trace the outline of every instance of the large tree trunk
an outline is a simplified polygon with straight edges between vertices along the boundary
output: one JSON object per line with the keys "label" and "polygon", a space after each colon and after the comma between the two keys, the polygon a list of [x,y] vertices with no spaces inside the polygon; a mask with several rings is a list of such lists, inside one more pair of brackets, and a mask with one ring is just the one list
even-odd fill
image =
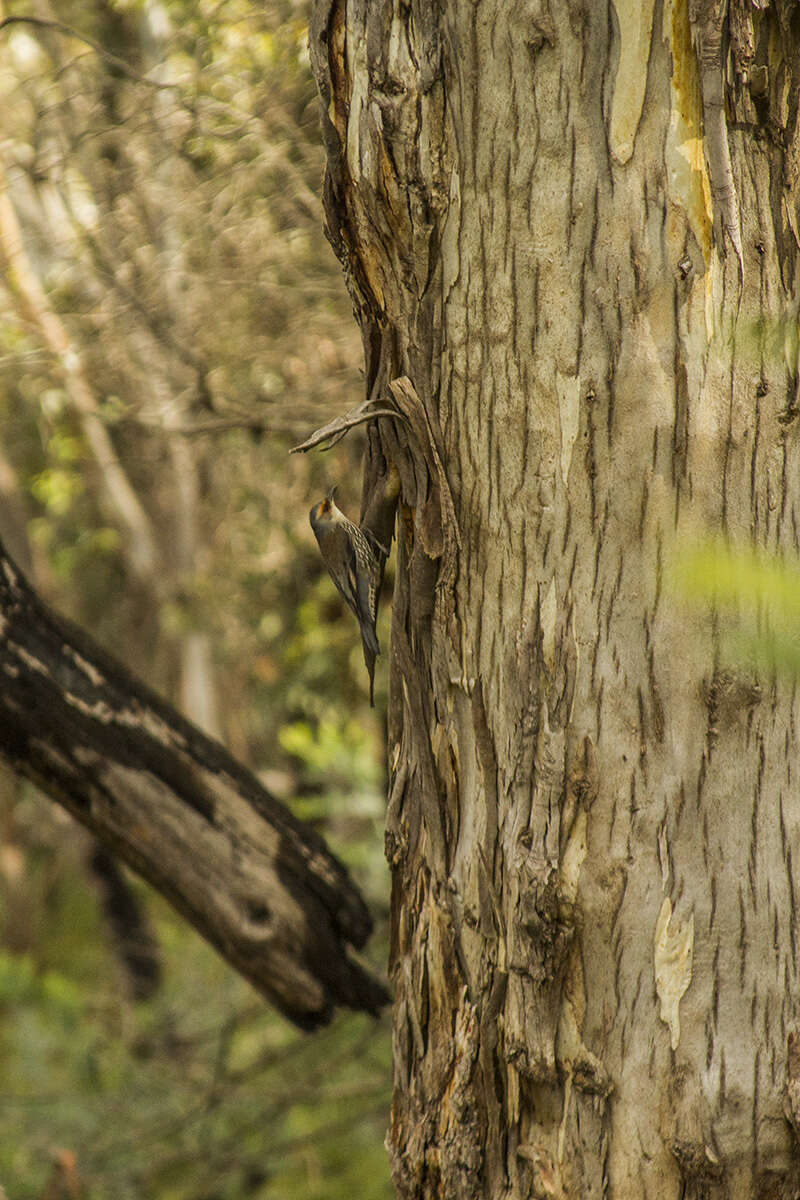
{"label": "large tree trunk", "polygon": [[403,413],[372,427],[363,517],[387,538],[379,481],[394,466],[402,480],[391,654],[389,855],[393,872],[395,1090],[390,1147],[400,1197],[762,1197],[794,1194],[793,1129],[785,1114],[787,1044],[798,1010],[794,875],[800,820],[793,784],[795,689],[724,667],[714,613],[684,607],[670,588],[671,562],[698,527],[791,552],[798,548],[797,264],[800,10],[787,0],[768,5],[678,0],[673,3],[526,5],[320,0],[310,34],[329,154],[326,202],[331,240],[345,264],[365,339],[369,396]]}

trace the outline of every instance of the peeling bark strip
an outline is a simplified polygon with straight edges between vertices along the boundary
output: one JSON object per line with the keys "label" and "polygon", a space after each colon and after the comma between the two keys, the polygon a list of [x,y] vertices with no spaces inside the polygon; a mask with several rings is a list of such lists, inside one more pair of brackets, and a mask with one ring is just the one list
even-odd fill
{"label": "peeling bark strip", "polygon": [[372,929],[368,911],[343,866],[330,854],[321,838],[300,823],[218,744],[207,738],[97,647],[87,635],[44,606],[0,546],[0,755],[14,768],[63,805],[117,855],[158,889],[243,976],[301,1028],[311,1029],[329,1020],[336,1004],[375,1013],[389,999],[381,985],[348,956],[347,944],[362,947]]}
{"label": "peeling bark strip", "polygon": [[[728,0],[689,0],[689,17],[698,59],[703,110],[703,134],[711,185],[715,241],[719,254],[725,254],[725,233],[729,237],[738,261],[740,277],[744,266],[739,208],[733,176],[725,109],[722,38]],[[734,0],[734,4],[737,8],[743,0]]]}

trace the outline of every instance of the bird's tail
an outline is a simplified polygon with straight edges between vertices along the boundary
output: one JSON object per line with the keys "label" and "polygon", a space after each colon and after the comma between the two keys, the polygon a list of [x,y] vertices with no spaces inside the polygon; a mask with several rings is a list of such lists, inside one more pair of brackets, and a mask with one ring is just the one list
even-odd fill
{"label": "bird's tail", "polygon": [[374,624],[369,624],[365,621],[361,625],[362,640],[365,652],[368,650],[374,658],[380,654],[380,649]]}
{"label": "bird's tail", "polygon": [[376,656],[379,652],[377,639],[373,631],[371,631],[375,650],[367,643],[366,636],[363,640],[362,646],[365,664],[368,672],[370,684],[370,706],[374,708],[374,673]]}

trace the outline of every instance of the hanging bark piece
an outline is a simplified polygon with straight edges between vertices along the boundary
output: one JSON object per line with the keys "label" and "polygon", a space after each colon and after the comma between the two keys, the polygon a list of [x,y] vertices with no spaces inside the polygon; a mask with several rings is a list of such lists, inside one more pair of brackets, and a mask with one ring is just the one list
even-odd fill
{"label": "hanging bark piece", "polygon": [[394,538],[396,514],[400,487],[400,476],[394,464],[387,459],[382,448],[377,421],[367,428],[367,446],[364,462],[361,508],[361,526],[371,534],[380,545],[389,549]]}
{"label": "hanging bark piece", "polygon": [[450,576],[455,571],[455,558],[461,541],[453,502],[441,456],[428,414],[409,378],[404,376],[392,381],[389,386],[401,412],[409,424],[415,436],[418,450],[425,464],[427,478],[418,478],[418,491],[415,497],[404,495],[406,502],[419,510],[416,524],[421,536],[426,554],[431,558],[444,558],[444,574]]}

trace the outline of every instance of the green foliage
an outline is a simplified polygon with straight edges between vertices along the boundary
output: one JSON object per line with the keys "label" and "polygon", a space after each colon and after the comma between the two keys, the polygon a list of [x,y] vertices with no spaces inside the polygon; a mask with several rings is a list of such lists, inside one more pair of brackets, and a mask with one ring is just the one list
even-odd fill
{"label": "green foliage", "polygon": [[366,1018],[342,1017],[333,1028],[306,1039],[266,1012],[242,984],[185,929],[164,912],[159,927],[174,966],[158,1002],[126,1011],[110,991],[100,995],[77,986],[67,973],[38,973],[29,958],[0,956],[0,1005],[5,1033],[0,1045],[4,1084],[0,1098],[0,1175],[10,1196],[25,1200],[40,1196],[55,1147],[72,1147],[95,1200],[115,1200],[119,1196],[186,1198],[206,1195],[302,1198],[355,1195],[375,1200],[389,1196],[382,1142],[388,1101],[388,1035]]}
{"label": "green foliage", "polygon": [[303,763],[310,778],[320,782],[336,779],[341,786],[352,787],[367,782],[375,792],[378,784],[378,774],[374,757],[374,745],[360,721],[353,718],[339,719],[333,714],[322,718],[314,730],[308,722],[298,721],[281,728],[280,741],[284,749]]}
{"label": "green foliage", "polygon": [[31,482],[31,492],[49,514],[55,517],[61,517],[70,512],[76,499],[83,493],[83,481],[79,473],[59,467],[50,467],[40,472]]}
{"label": "green foliage", "polygon": [[684,549],[675,557],[672,576],[679,591],[696,604],[708,607],[716,615],[722,653],[731,660],[756,671],[796,678],[800,675],[800,566],[751,550],[738,549],[722,543],[709,542],[692,549]]}
{"label": "green foliage", "polygon": [[[277,1016],[162,901],[137,884],[156,926],[165,968],[164,984],[150,1002],[129,1004],[79,856],[64,857],[62,822],[53,823],[44,802],[28,793],[15,803],[16,820],[37,829],[31,873],[18,883],[26,889],[27,911],[37,913],[28,952],[0,951],[0,1178],[14,1200],[39,1200],[57,1147],[72,1149],[92,1199],[193,1200],[200,1197],[326,1200],[357,1195],[368,1200],[388,1200],[390,1193],[383,1141],[389,1101],[390,1045],[388,1022],[343,1013],[331,1027],[311,1036],[302,1035]],[[7,919],[14,894],[7,887],[0,920]]]}

